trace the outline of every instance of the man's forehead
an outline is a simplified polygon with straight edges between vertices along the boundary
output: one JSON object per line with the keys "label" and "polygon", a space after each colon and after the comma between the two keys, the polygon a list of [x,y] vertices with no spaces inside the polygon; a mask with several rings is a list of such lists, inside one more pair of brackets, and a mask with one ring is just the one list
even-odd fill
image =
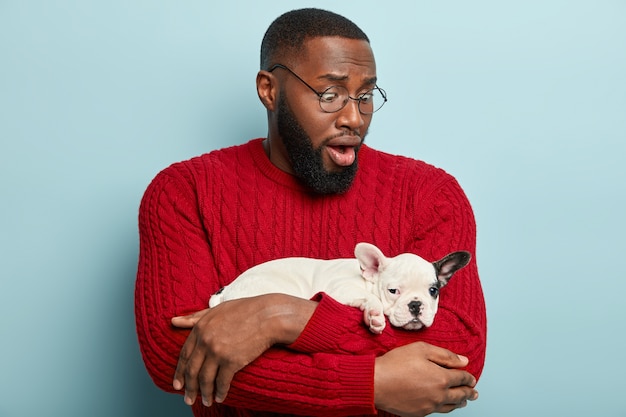
{"label": "man's forehead", "polygon": [[[317,79],[321,81],[327,81],[333,83],[344,83],[350,81],[351,75],[347,73],[340,71],[335,71],[328,73],[323,73],[317,76]],[[364,84],[369,85],[369,84],[374,85],[377,81],[376,75],[371,75],[362,75],[359,81]]]}
{"label": "man's forehead", "polygon": [[302,51],[298,52],[296,58],[307,59],[335,59],[343,57],[357,57],[360,59],[374,61],[373,53],[369,43],[365,40],[333,36],[326,37],[314,37],[308,38],[304,41]]}
{"label": "man's forehead", "polygon": [[338,37],[318,37],[307,39],[301,52],[292,57],[293,66],[302,72],[314,73],[316,77],[338,80],[359,73],[361,78],[376,78],[376,66],[374,56],[368,41]]}

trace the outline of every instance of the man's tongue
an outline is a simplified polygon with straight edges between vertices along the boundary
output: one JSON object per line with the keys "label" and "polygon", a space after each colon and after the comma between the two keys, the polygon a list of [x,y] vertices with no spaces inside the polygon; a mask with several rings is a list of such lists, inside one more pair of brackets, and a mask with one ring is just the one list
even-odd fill
{"label": "man's tongue", "polygon": [[349,166],[353,164],[355,160],[356,156],[354,147],[340,146],[327,146],[326,148],[331,159],[336,165],[341,166]]}

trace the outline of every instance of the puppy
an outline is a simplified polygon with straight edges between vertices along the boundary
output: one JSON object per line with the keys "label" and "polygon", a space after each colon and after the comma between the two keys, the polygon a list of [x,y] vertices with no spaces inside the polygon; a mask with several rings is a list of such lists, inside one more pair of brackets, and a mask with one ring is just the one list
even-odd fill
{"label": "puppy", "polygon": [[415,330],[432,325],[437,310],[440,289],[447,284],[454,273],[468,264],[471,258],[467,251],[454,252],[435,262],[431,263],[414,254],[404,253],[388,259],[374,244],[360,243],[355,246],[355,258],[326,260],[297,257],[274,260],[258,265],[246,271],[232,282],[210,298],[209,306],[213,307],[224,301],[272,293],[282,293],[308,299],[320,292],[324,292],[339,302],[351,306],[360,308],[364,313],[364,322],[374,334],[380,334],[385,327],[385,316],[387,316],[391,325],[409,330]]}

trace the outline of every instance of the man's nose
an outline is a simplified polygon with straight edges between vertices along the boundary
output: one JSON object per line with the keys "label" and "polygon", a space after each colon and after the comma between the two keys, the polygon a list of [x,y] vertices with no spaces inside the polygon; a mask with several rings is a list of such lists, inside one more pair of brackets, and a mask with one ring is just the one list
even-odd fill
{"label": "man's nose", "polygon": [[357,130],[365,124],[364,115],[360,112],[359,107],[360,100],[354,99],[351,96],[348,101],[344,107],[338,112],[340,113],[337,120],[340,128],[346,128],[352,131]]}

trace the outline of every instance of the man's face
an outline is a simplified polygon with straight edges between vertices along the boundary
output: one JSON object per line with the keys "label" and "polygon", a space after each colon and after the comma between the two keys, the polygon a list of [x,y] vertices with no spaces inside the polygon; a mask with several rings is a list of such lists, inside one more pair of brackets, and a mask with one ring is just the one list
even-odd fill
{"label": "man's face", "polygon": [[[357,170],[357,154],[367,132],[372,116],[360,114],[357,101],[349,100],[344,108],[334,113],[326,113],[320,108],[318,96],[294,76],[286,71],[280,71],[282,89],[279,98],[277,112],[277,123],[278,133],[284,146],[284,156],[292,171],[298,177],[310,188],[319,193],[338,193],[346,191],[351,185]],[[351,97],[356,97],[360,94],[374,87],[376,81],[374,56],[368,43],[364,41],[334,37],[312,38],[307,43],[307,47],[301,58],[295,59],[291,69],[319,93],[332,86],[344,86],[349,92]]]}

